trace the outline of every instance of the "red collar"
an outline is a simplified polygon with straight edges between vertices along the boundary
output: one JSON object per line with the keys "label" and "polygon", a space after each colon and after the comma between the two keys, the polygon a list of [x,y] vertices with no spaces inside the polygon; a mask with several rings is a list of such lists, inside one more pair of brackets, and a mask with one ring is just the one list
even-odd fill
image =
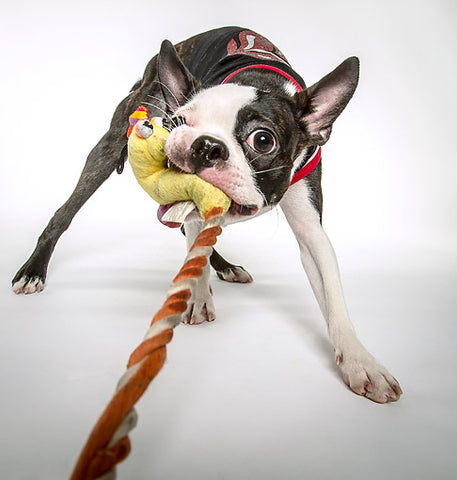
{"label": "red collar", "polygon": [[303,167],[294,174],[290,183],[292,185],[297,182],[309,175],[317,166],[319,164],[321,157],[321,153],[322,147],[318,145],[318,147],[310,158]]}

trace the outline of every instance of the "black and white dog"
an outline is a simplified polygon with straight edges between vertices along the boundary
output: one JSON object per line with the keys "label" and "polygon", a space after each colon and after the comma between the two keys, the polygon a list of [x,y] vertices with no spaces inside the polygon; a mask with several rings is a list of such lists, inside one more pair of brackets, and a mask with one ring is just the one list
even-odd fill
{"label": "black and white dog", "polygon": [[[195,173],[224,191],[233,201],[226,218],[227,224],[253,217],[280,205],[299,243],[302,262],[328,326],[329,334],[344,381],[356,393],[380,403],[398,400],[402,392],[398,383],[383,366],[379,364],[357,339],[346,309],[335,253],[321,225],[322,206],[320,148],[328,139],[334,122],[352,97],[358,82],[359,61],[352,56],[313,86],[306,88],[304,81],[293,70],[282,53],[266,39],[249,29],[226,27],[198,35],[175,46],[164,40],[160,53],[148,63],[143,77],[116,109],[109,130],[90,153],[76,188],[68,200],[55,214],[39,238],[35,251],[13,279],[13,290],[17,293],[33,293],[43,290],[49,261],[59,237],[69,226],[75,214],[102,183],[116,170],[121,174],[125,159],[129,116],[141,105],[147,105],[152,116],[166,116],[173,127],[166,145],[169,160],[186,172]],[[210,290],[208,267],[184,320],[194,324],[214,320],[215,316]],[[220,278],[233,282],[250,282],[253,278],[242,268],[230,264],[215,251],[210,261]],[[190,245],[201,227],[200,215],[192,213],[186,218],[184,229]]]}

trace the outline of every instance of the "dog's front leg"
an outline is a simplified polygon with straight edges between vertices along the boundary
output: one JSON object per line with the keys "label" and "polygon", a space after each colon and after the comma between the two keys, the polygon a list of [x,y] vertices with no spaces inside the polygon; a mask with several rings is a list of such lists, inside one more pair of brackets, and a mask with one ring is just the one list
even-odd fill
{"label": "dog's front leg", "polygon": [[303,265],[328,326],[329,336],[334,347],[336,362],[340,367],[345,383],[356,393],[379,403],[398,400],[402,392],[398,383],[395,379],[365,348],[357,338],[346,308],[337,261],[332,245],[322,227],[319,213],[315,208],[310,200],[309,192],[305,182],[301,182],[289,188],[280,203],[282,209],[298,241]]}
{"label": "dog's front leg", "polygon": [[[183,317],[183,322],[187,324],[200,324],[206,321],[214,321],[216,317],[209,280],[210,276],[210,267],[209,263],[204,268],[203,275],[198,280],[195,286],[192,297],[189,303],[189,306]],[[203,221],[194,220],[186,223],[184,226],[185,232],[188,251],[190,249],[203,226]]]}

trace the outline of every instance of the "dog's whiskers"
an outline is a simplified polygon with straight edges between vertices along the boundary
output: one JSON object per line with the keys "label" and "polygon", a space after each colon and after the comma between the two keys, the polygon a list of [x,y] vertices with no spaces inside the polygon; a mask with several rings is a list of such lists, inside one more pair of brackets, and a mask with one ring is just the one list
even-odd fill
{"label": "dog's whiskers", "polygon": [[258,159],[264,155],[265,154],[260,154],[256,156],[253,159],[249,160],[248,159],[248,164],[251,165]]}
{"label": "dog's whiskers", "polygon": [[286,168],[286,166],[277,166],[279,167],[275,167],[268,169],[262,170],[255,172],[257,174],[264,173],[281,169]]}
{"label": "dog's whiskers", "polygon": [[[158,80],[156,80],[151,83],[155,83],[158,84],[167,90],[171,95],[175,101],[177,105],[180,105],[181,102],[179,102],[176,96],[172,90],[165,84],[162,82]],[[186,95],[182,94],[186,102],[189,102],[190,100]],[[170,107],[169,105],[166,106]],[[172,110],[171,107],[170,110]]]}
{"label": "dog's whiskers", "polygon": [[[186,123],[184,118],[179,116],[174,116],[168,112],[172,112],[173,110],[170,104],[164,101],[164,99],[148,94],[148,98],[149,97],[165,104],[165,107],[169,110],[167,111],[155,104],[149,104],[154,106],[162,112],[170,123],[172,128],[176,128],[185,125]],[[161,82],[157,81],[155,83],[163,84]]]}
{"label": "dog's whiskers", "polygon": [[148,93],[148,97],[158,101],[160,104],[164,104],[164,105],[168,110],[170,113],[172,110],[172,109],[171,105],[162,98],[160,97],[149,94]]}
{"label": "dog's whiskers", "polygon": [[[178,99],[177,98],[173,91],[165,84],[162,82],[158,80],[155,80],[152,82],[151,83],[160,85],[161,87],[166,89],[171,95],[177,104],[179,105]],[[170,107],[169,103],[167,106],[172,110]]]}
{"label": "dog's whiskers", "polygon": [[170,115],[165,110],[158,106],[154,103],[146,102],[142,102],[147,106],[151,106],[163,113],[163,114],[172,125],[174,127],[178,126],[176,124],[176,123]]}

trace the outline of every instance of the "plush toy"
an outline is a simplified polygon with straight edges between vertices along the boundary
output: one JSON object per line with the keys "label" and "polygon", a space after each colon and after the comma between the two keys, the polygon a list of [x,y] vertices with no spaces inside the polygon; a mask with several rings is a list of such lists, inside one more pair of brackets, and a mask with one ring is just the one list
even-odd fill
{"label": "plush toy", "polygon": [[[167,210],[173,209],[179,212],[174,216],[181,216],[180,222],[196,206],[200,214],[204,218],[206,213],[213,207],[221,207],[225,215],[230,206],[232,200],[218,188],[200,178],[196,175],[183,172],[175,167],[167,165],[167,159],[165,151],[165,143],[170,133],[162,125],[161,118],[155,117],[149,120],[147,108],[141,106],[128,118],[130,122],[128,148],[128,158],[137,181],[150,196],[161,205],[167,207],[159,209],[159,216]],[[174,222],[162,222],[173,227],[181,225]],[[186,202],[177,204],[175,202]]]}

